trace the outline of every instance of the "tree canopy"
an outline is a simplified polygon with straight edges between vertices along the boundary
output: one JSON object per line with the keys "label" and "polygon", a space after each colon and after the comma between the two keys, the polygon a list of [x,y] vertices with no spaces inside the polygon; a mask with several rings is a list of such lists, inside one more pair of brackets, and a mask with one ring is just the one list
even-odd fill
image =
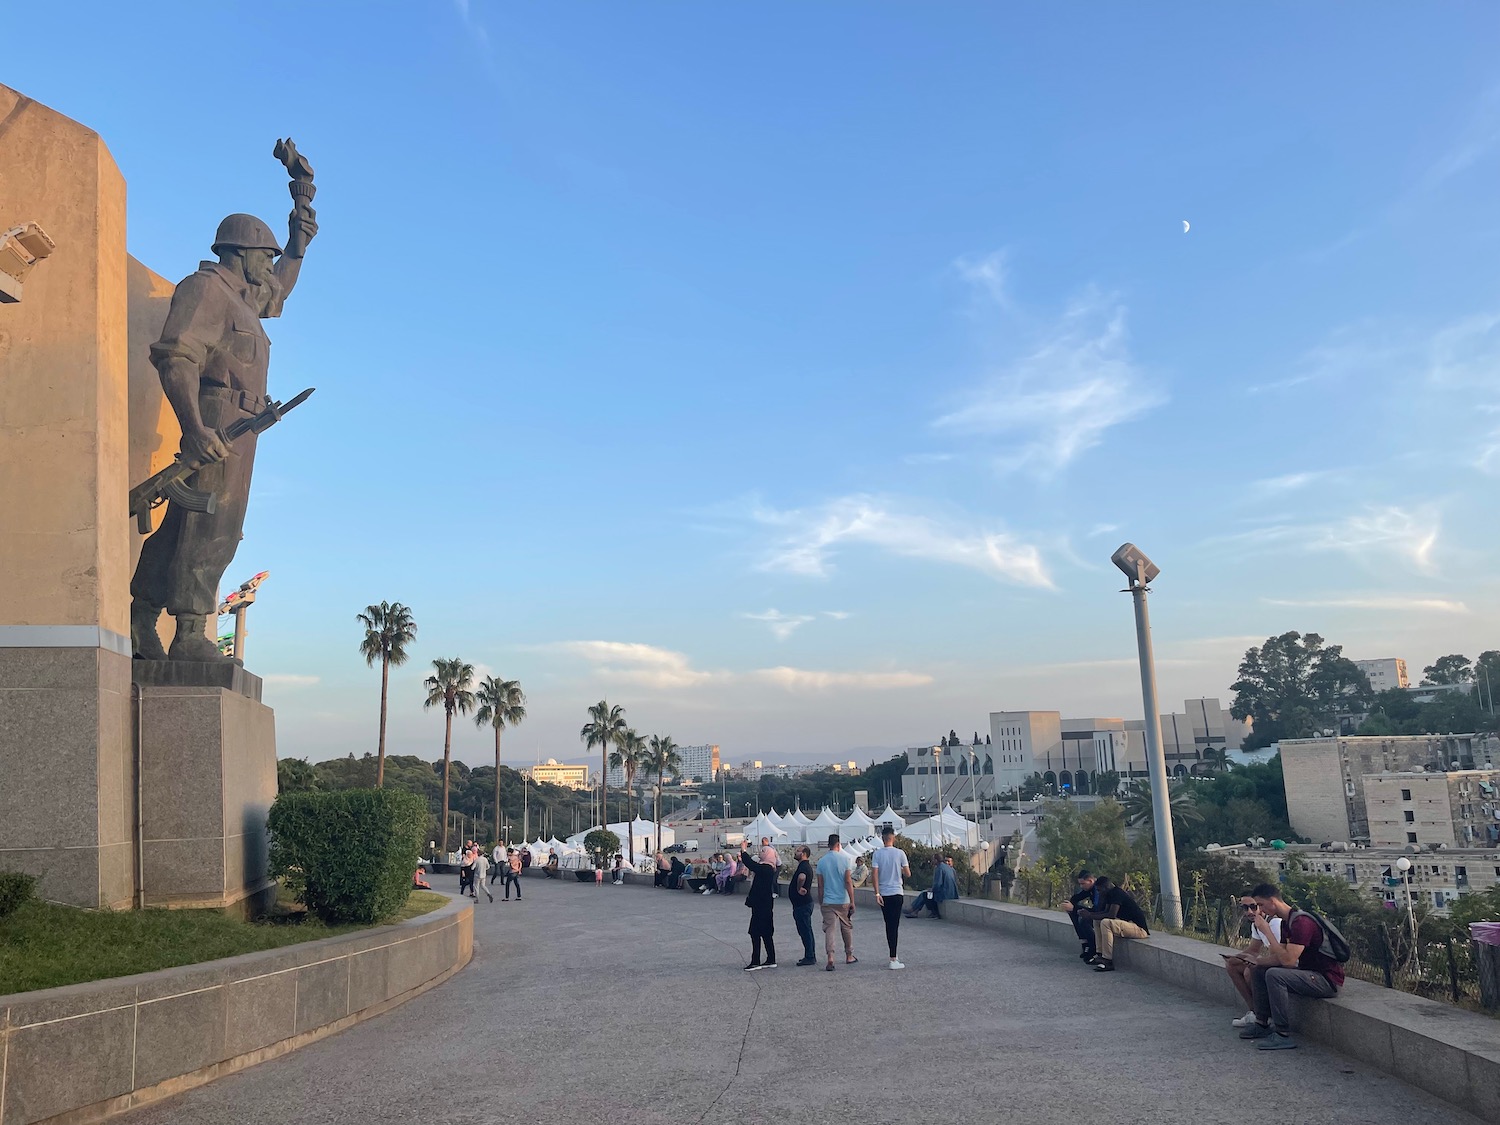
{"label": "tree canopy", "polygon": [[1342,653],[1342,646],[1324,644],[1324,639],[1316,633],[1301,634],[1294,631],[1268,638],[1261,646],[1249,648],[1239,666],[1237,679],[1230,689],[1236,694],[1230,713],[1236,718],[1252,720],[1254,729],[1244,748],[1255,749],[1286,738],[1310,737],[1323,729],[1333,727],[1338,714],[1371,698],[1371,689],[1366,675]]}

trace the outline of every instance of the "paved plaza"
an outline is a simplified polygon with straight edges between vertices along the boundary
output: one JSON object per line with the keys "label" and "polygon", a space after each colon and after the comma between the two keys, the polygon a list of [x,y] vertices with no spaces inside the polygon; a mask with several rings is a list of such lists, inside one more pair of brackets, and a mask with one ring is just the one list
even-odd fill
{"label": "paved plaza", "polygon": [[[777,902],[779,969],[746,975],[748,914],[739,899],[527,879],[524,902],[478,904],[473,963],[453,979],[394,1011],[302,1050],[121,1118],[132,1125],[261,1125],[408,1122],[442,1125],[523,1122],[533,1125],[787,1125],[985,1122],[1046,1123],[1147,1120],[1156,1125],[1277,1122],[1287,1125],[1474,1125],[1478,1120],[1392,1078],[1315,1045],[1268,1055],[1237,1039],[1228,1022],[1235,1014],[1127,972],[1098,976],[1052,947],[940,922],[903,923],[903,972],[887,971],[879,917],[865,909],[856,916],[856,967],[794,968],[799,950],[785,901]],[[434,883],[454,891],[456,878]]]}

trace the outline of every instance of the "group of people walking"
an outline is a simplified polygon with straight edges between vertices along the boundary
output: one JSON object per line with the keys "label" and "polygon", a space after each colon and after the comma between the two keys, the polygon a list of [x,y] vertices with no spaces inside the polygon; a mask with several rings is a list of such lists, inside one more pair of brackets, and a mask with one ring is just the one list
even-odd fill
{"label": "group of people walking", "polygon": [[[835,971],[836,954],[841,949],[845,966],[858,964],[853,941],[855,906],[855,867],[837,834],[829,835],[827,852],[814,866],[808,845],[798,845],[788,891],[794,923],[804,951],[797,967],[817,965],[819,960],[812,920],[814,906],[820,909],[824,944],[824,970]],[[901,918],[912,918],[923,908],[933,917],[940,917],[940,903],[957,897],[956,878],[950,859],[936,866],[933,887],[917,897],[910,912],[903,912],[905,898],[904,881],[912,876],[906,852],[894,846],[895,832],[888,827],[882,833],[883,845],[870,855],[869,868],[884,926],[890,970],[905,969],[898,955]],[[739,861],[753,876],[746,902],[751,911],[749,930],[753,951],[746,972],[777,968],[774,938],[774,911],[779,863],[772,848],[770,856],[742,852]]]}
{"label": "group of people walking", "polygon": [[508,902],[513,885],[517,901],[522,900],[520,876],[525,864],[520,850],[497,844],[490,855],[486,855],[483,849],[472,841],[466,841],[460,855],[459,869],[460,879],[459,893],[477,901],[478,892],[482,889],[490,902],[496,901],[490,887],[497,877],[502,878],[503,897]]}

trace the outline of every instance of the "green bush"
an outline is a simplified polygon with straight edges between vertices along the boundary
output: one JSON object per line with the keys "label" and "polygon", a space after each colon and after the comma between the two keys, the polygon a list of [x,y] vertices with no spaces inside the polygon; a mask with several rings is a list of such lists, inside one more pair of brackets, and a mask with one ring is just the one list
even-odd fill
{"label": "green bush", "polygon": [[409,894],[429,815],[425,801],[415,794],[388,789],[355,789],[330,792],[298,791],[280,793],[270,811],[271,869],[312,913],[328,924],[373,924],[401,909]]}
{"label": "green bush", "polygon": [[584,841],[584,847],[587,853],[594,858],[600,866],[607,866],[614,855],[619,854],[621,850],[621,841],[617,834],[602,827],[589,832]]}
{"label": "green bush", "polygon": [[0,918],[4,918],[15,911],[19,907],[34,897],[35,879],[29,875],[13,872],[0,872]]}

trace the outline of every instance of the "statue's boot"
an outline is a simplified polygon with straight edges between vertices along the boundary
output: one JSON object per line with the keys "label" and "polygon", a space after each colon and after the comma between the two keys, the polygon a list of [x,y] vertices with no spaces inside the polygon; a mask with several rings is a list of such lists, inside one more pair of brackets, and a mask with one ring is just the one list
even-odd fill
{"label": "statue's boot", "polygon": [[206,637],[207,616],[179,613],[176,617],[176,633],[168,653],[168,658],[175,661],[185,661],[209,663],[227,662],[231,659],[221,654],[216,643]]}
{"label": "statue's boot", "polygon": [[161,613],[161,606],[148,606],[136,600],[131,607],[131,639],[134,658],[144,660],[168,660],[167,653],[161,643],[157,628]]}

